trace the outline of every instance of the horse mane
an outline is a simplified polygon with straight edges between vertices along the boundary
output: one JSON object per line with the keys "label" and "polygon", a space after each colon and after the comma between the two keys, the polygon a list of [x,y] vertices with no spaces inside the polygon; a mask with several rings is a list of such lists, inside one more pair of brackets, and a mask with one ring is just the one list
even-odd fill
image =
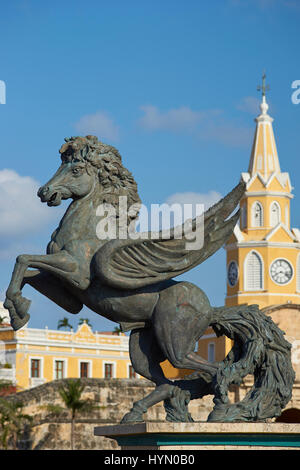
{"label": "horse mane", "polygon": [[133,220],[137,219],[141,203],[140,198],[138,194],[137,185],[131,172],[123,166],[121,155],[117,149],[98,140],[96,136],[89,135],[85,137],[78,136],[76,137],[65,138],[65,142],[59,150],[63,162],[82,161],[88,163],[88,172],[90,168],[97,172],[99,180],[98,204],[103,203],[111,204],[115,209],[118,216],[119,214],[119,196],[127,196],[127,210],[131,209],[128,215],[128,224]]}

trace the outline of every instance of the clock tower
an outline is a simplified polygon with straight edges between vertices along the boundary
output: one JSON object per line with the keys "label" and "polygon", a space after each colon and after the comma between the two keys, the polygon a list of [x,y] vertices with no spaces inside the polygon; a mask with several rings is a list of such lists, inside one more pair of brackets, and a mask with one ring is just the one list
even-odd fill
{"label": "clock tower", "polygon": [[265,74],[262,86],[258,88],[262,93],[262,101],[260,105],[260,113],[256,119],[256,127],[249,165],[248,172],[242,173],[241,177],[246,183],[246,191],[240,203],[240,220],[225,247],[227,254],[227,287],[226,306],[232,306],[242,304],[259,304],[260,308],[272,305],[289,303],[300,304],[300,230],[290,228],[290,202],[293,197],[289,174],[281,171],[272,125],[273,120],[268,113],[268,106],[266,98]]}

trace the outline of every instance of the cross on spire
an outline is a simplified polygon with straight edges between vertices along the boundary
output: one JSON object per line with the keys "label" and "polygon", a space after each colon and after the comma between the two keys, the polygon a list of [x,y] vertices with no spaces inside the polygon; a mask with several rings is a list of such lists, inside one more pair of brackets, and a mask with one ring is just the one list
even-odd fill
{"label": "cross on spire", "polygon": [[266,85],[266,74],[264,71],[262,78],[262,85],[258,85],[257,87],[257,91],[262,91],[262,96],[265,97],[266,95],[266,91],[269,91],[270,89],[269,85]]}

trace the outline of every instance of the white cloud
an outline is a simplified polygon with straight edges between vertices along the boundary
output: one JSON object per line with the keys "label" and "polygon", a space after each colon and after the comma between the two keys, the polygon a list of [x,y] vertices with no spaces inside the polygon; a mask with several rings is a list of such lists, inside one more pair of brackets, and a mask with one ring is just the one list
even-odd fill
{"label": "white cloud", "polygon": [[256,115],[260,113],[260,109],[259,106],[261,101],[257,98],[252,96],[247,96],[242,99],[237,105],[237,109],[242,111],[245,112]]}
{"label": "white cloud", "polygon": [[250,145],[251,141],[252,129],[238,125],[233,120],[224,118],[223,111],[216,109],[212,109],[200,111],[195,111],[188,107],[182,107],[162,112],[157,107],[148,105],[141,108],[145,113],[138,121],[139,126],[148,131],[156,132],[160,130],[192,135],[195,139],[215,141],[231,147],[237,147]]}
{"label": "white cloud", "polygon": [[20,237],[33,232],[41,228],[58,214],[50,211],[48,206],[43,205],[37,195],[37,191],[40,185],[37,181],[30,177],[21,176],[13,170],[7,169],[0,170],[0,237]]}
{"label": "white cloud", "polygon": [[149,105],[140,107],[144,111],[144,115],[138,122],[140,126],[147,130],[153,131],[154,130],[167,130],[176,132],[179,131],[188,131],[194,128],[205,117],[206,113],[202,111],[194,111],[188,107],[184,106],[176,109],[171,109],[165,112],[161,112],[156,106]]}
{"label": "white cloud", "polygon": [[249,147],[251,144],[251,140],[253,137],[253,129],[249,127],[243,127],[236,123],[232,121],[223,120],[218,122],[211,122],[207,123],[207,126],[199,130],[198,137],[202,140],[206,140],[219,142],[229,147]]}
{"label": "white cloud", "polygon": [[8,259],[19,252],[24,252],[23,248],[34,248],[35,243],[30,242],[32,237],[39,233],[52,222],[60,216],[61,209],[52,211],[48,206],[42,204],[40,200],[37,196],[37,191],[40,185],[36,180],[30,177],[21,176],[13,170],[9,169],[4,169],[0,171],[0,259]]}
{"label": "white cloud", "polygon": [[166,230],[172,227],[181,226],[184,222],[186,220],[200,215],[210,207],[221,199],[221,194],[213,190],[206,193],[189,192],[175,193],[171,195],[161,204],[152,204],[150,208],[142,208],[146,210],[141,210],[139,219],[140,223],[140,231],[144,231],[146,232],[151,229],[151,231]]}
{"label": "white cloud", "polygon": [[50,211],[48,206],[43,205],[37,195],[37,191],[40,185],[36,180],[28,176],[21,176],[13,170],[5,169],[0,171],[0,237],[18,237],[26,235],[40,229],[56,217],[57,217],[57,212]]}
{"label": "white cloud", "polygon": [[101,140],[106,139],[114,141],[118,141],[119,137],[119,128],[114,122],[112,118],[108,113],[101,111],[91,114],[83,116],[74,124],[74,128],[80,133],[84,135],[95,135]]}
{"label": "white cloud", "polygon": [[194,206],[197,204],[201,204],[204,205],[204,210],[206,210],[221,199],[222,195],[216,191],[212,190],[207,193],[188,192],[176,193],[172,194],[167,198],[166,203],[170,205],[175,204],[179,204],[181,205],[186,204],[190,204]]}

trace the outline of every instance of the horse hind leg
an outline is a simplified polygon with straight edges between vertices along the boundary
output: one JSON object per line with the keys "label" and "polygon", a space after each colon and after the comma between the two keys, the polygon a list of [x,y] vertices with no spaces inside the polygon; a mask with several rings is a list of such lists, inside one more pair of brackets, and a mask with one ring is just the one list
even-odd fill
{"label": "horse hind leg", "polygon": [[[131,333],[129,347],[130,356],[133,367],[137,373],[157,384],[155,390],[142,399],[134,403],[132,409],[123,418],[121,423],[136,422],[144,422],[143,415],[151,407],[159,402],[164,401],[168,421],[168,416],[174,415],[174,405],[180,404],[183,409],[185,409],[185,405],[189,400],[189,392],[180,390],[179,388],[174,386],[172,382],[165,377],[160,364],[165,358],[158,345],[152,328],[133,330]],[[180,419],[180,421],[191,421],[191,419]]]}
{"label": "horse hind leg", "polygon": [[180,369],[190,369],[203,372],[203,375],[211,379],[216,373],[218,368],[218,364],[207,361],[194,351],[198,341],[208,327],[211,321],[212,311],[208,299],[202,290],[196,286],[186,282],[182,282],[174,285],[162,292],[154,313],[154,322],[155,334],[159,345],[164,354],[174,367]]}

